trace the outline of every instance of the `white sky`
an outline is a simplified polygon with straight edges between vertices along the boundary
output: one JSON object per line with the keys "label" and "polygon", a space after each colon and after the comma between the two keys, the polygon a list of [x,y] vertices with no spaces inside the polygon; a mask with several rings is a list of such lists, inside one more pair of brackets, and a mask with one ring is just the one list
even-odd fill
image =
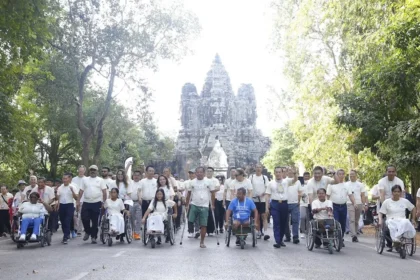
{"label": "white sky", "polygon": [[224,65],[230,76],[233,89],[236,95],[240,83],[252,83],[256,92],[258,117],[257,125],[265,135],[270,136],[272,129],[280,125],[270,120],[267,115],[267,99],[269,95],[267,86],[271,85],[277,88],[284,85],[284,79],[282,73],[280,57],[270,52],[271,43],[270,39],[273,25],[269,7],[270,0],[185,0],[185,6],[198,16],[202,29],[198,38],[189,45],[194,54],[183,58],[180,62],[164,61],[159,64],[159,70],[148,78],[149,85],[154,91],[154,102],[151,108],[160,131],[165,134],[176,135],[180,128],[180,99],[182,86],[188,82],[195,84],[199,93],[201,92],[206,75],[216,54],[219,54]]}

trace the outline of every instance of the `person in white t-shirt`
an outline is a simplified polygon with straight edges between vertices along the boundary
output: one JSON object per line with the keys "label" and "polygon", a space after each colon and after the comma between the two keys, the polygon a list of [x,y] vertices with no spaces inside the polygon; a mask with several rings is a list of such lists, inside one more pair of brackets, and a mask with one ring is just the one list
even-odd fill
{"label": "person in white t-shirt", "polygon": [[102,209],[102,204],[107,198],[108,194],[107,187],[103,179],[97,176],[98,171],[98,167],[95,165],[91,165],[89,168],[90,177],[84,178],[82,185],[79,191],[78,202],[79,203],[82,196],[84,200],[81,212],[83,225],[85,230],[85,234],[82,240],[87,241],[91,237],[92,245],[97,243],[96,239],[98,234],[98,223],[100,212],[101,207]]}
{"label": "person in white t-shirt", "polygon": [[207,167],[206,171],[206,175],[207,179],[211,181],[213,184],[217,192],[218,191],[220,190],[220,183],[219,179],[214,177],[214,168],[212,167]]}
{"label": "person in white t-shirt", "polygon": [[[414,226],[416,222],[415,217],[416,209],[413,204],[406,199],[401,197],[402,193],[402,186],[396,185],[391,188],[392,198],[386,199],[383,203],[380,210],[379,215],[379,225],[381,226],[383,223],[384,215],[386,215],[386,224],[389,230],[391,238],[394,242],[394,246],[398,249],[400,244],[400,239],[403,235],[406,238],[411,238],[415,237],[416,232]],[[406,217],[406,208],[411,211],[412,221],[412,225]],[[388,251],[392,251],[391,247]],[[405,247],[400,249],[405,250]]]}
{"label": "person in white t-shirt", "polygon": [[234,181],[229,184],[229,186],[231,193],[231,197],[235,198],[237,189],[241,188],[241,187],[247,190],[247,196],[251,198],[252,198],[253,193],[252,195],[253,188],[250,180],[245,177],[245,172],[243,169],[239,168],[237,169],[236,170],[236,178]]}
{"label": "person in white t-shirt", "polygon": [[[133,206],[130,206],[130,219],[132,224],[133,232],[134,230],[133,237],[136,240],[140,240],[142,214],[140,201],[139,197],[139,193],[141,186],[141,171],[137,170],[135,170],[132,175],[133,179],[130,184],[130,187],[129,187],[132,191],[130,197],[133,202]],[[152,168],[148,166],[147,168],[146,166],[146,173],[148,169],[148,168]],[[154,169],[153,172],[154,174]]]}
{"label": "person in white t-shirt", "polygon": [[[75,232],[77,236],[81,236],[83,231],[83,224],[81,218],[81,206],[83,202],[83,197],[82,196],[80,200],[80,204],[76,203],[74,220]],[[85,175],[86,171],[86,167],[84,165],[80,165],[78,168],[78,176],[72,178],[72,184],[78,186],[76,187],[80,190],[81,187],[83,183],[83,179],[87,177]]]}
{"label": "person in white t-shirt", "polygon": [[130,182],[132,181],[128,178],[127,179],[126,172],[123,170],[121,169],[117,171],[116,175],[116,179],[115,184],[117,187],[119,191],[119,198],[123,200],[124,201],[128,199],[129,200],[131,200],[131,196],[132,192],[131,186]]}
{"label": "person in white t-shirt", "polygon": [[[169,167],[167,167],[163,169],[163,175],[167,178],[169,182],[169,186],[173,189],[174,186],[178,186],[177,183],[177,181],[171,173],[171,168]],[[167,200],[168,198],[168,196],[164,196],[166,197]],[[164,194],[167,195],[167,193]],[[173,200],[173,197],[172,198]]]}
{"label": "person in white t-shirt", "polygon": [[[290,242],[291,240],[290,227],[289,223],[291,218],[292,224],[292,234],[294,244],[299,244],[299,234],[300,206],[300,202],[303,192],[303,188],[300,181],[298,179],[294,184],[288,187],[288,212],[289,210],[287,225],[286,229],[285,236],[286,237],[285,242]],[[288,178],[293,178],[294,174],[290,168],[287,169]]]}
{"label": "person in white t-shirt", "polygon": [[148,166],[145,174],[146,178],[143,178],[140,182],[140,187],[138,188],[138,192],[139,202],[141,205],[143,214],[146,213],[150,203],[155,196],[157,189],[157,179],[154,178],[155,171],[153,167],[149,166]]}
{"label": "person in white t-shirt", "polygon": [[228,208],[231,201],[231,184],[236,178],[236,169],[237,168],[233,167],[231,168],[230,169],[230,176],[229,178],[225,180],[224,185],[225,187],[223,199],[223,204],[226,210]]}
{"label": "person in white t-shirt", "polygon": [[215,208],[215,217],[216,223],[215,228],[221,233],[223,233],[224,221],[225,210],[223,206],[223,199],[225,186],[224,185],[224,176],[218,176],[219,184],[220,186],[218,191],[216,192],[215,197],[216,197],[215,202],[216,203]]}
{"label": "person in white t-shirt", "polygon": [[165,176],[164,175],[160,175],[158,178],[157,183],[157,187],[158,189],[162,189],[165,193],[165,199],[169,200],[167,199],[173,200],[175,193],[173,188],[170,184],[170,180]]}
{"label": "person in white t-shirt", "polygon": [[[211,183],[216,191],[216,192],[220,190],[220,183],[218,178],[213,177],[214,173],[214,168],[212,167],[207,167],[206,172],[206,177],[209,182],[211,182]],[[214,220],[211,211],[209,211],[208,223],[206,229],[209,236],[216,232],[216,228],[217,230],[217,225],[215,225],[215,218]],[[214,205],[214,209],[216,209],[216,205]],[[210,204],[209,207],[211,207]]]}
{"label": "person in white t-shirt", "polygon": [[29,200],[29,195],[36,186],[37,188],[37,180],[38,180],[36,176],[32,175],[31,174],[29,182],[29,186],[26,187],[23,192],[26,195],[25,200]]}
{"label": "person in white t-shirt", "polygon": [[319,188],[323,188],[327,190],[328,185],[336,183],[335,178],[331,178],[327,176],[324,176],[324,170],[323,168],[319,166],[315,166],[313,170],[313,175],[314,177],[309,180],[307,184],[307,186],[309,197],[309,204],[311,204],[314,199],[316,199],[317,195],[317,191]]}
{"label": "person in white t-shirt", "polygon": [[303,173],[304,184],[302,187],[302,195],[300,205],[300,224],[301,238],[305,238],[305,235],[302,233],[306,233],[309,223],[309,221],[311,217],[311,213],[309,213],[311,206],[309,203],[309,197],[308,188],[307,186],[310,179],[310,173],[306,171],[306,172]]}
{"label": "person in white t-shirt", "polygon": [[260,162],[255,165],[255,171],[256,173],[250,176],[249,179],[253,188],[253,200],[256,206],[258,213],[259,213],[260,223],[259,222],[260,227],[257,233],[257,238],[260,239],[264,236],[264,240],[268,240],[270,237],[268,234],[263,234],[267,232],[267,216],[265,211],[266,209],[265,192],[268,185],[269,181],[268,177],[262,174],[263,166]]}
{"label": "person in white t-shirt", "polygon": [[191,183],[188,190],[186,202],[186,206],[187,212],[191,204],[191,207],[188,218],[191,223],[194,223],[197,218],[199,219],[201,241],[200,239],[200,248],[206,248],[204,241],[205,235],[207,231],[207,226],[209,214],[209,206],[211,201],[212,210],[214,211],[215,203],[215,194],[216,190],[213,183],[212,183],[206,178],[204,178],[205,171],[204,167],[197,167],[196,170],[196,178]]}
{"label": "person in white t-shirt", "polygon": [[66,245],[70,237],[70,232],[71,222],[73,218],[74,214],[74,200],[77,200],[79,191],[76,185],[71,185],[72,179],[72,175],[69,173],[65,173],[62,179],[63,183],[57,190],[57,199],[59,203],[58,206],[58,211],[63,231],[63,238],[62,243]]}
{"label": "person in white t-shirt", "polygon": [[386,176],[379,180],[378,185],[379,190],[380,194],[380,200],[382,203],[387,199],[392,197],[392,193],[391,188],[396,185],[402,186],[401,187],[403,192],[405,191],[405,187],[403,181],[399,178],[395,175],[397,175],[397,171],[396,167],[392,165],[388,165],[386,169]]}
{"label": "person in white t-shirt", "polygon": [[[330,200],[326,200],[326,190],[323,188],[318,188],[317,193],[318,199],[317,199],[312,202],[312,210],[313,216],[315,220],[320,220],[329,219],[333,218],[333,205],[331,201]],[[321,240],[317,237],[315,237],[315,248],[320,248],[321,244]]]}
{"label": "person in white t-shirt", "polygon": [[364,184],[358,181],[357,174],[357,170],[351,170],[349,175],[350,181],[346,183],[349,187],[354,197],[355,202],[358,207],[354,207],[349,197],[347,199],[347,208],[349,220],[349,227],[352,239],[352,242],[358,242],[357,233],[360,217],[363,210],[367,211],[368,204],[367,203],[366,194],[365,196],[366,190]]}
{"label": "person in white t-shirt", "polygon": [[[184,213],[186,213],[187,217],[186,219],[188,223],[188,234],[189,232],[188,238],[198,238],[200,235],[200,227],[198,222],[198,218],[194,223],[188,221],[188,217],[189,213],[187,213],[186,208],[186,206],[187,202],[186,201],[182,211]],[[192,169],[188,171],[188,174],[189,180],[185,181],[184,184],[184,189],[185,187],[184,193],[184,197],[186,197],[190,188],[191,184],[194,179],[196,179],[195,170]],[[185,216],[184,214],[183,217]]]}
{"label": "person in white t-shirt", "polygon": [[103,206],[107,211],[107,216],[109,220],[110,233],[113,235],[117,235],[116,239],[121,241],[119,242],[124,242],[125,226],[124,218],[121,212],[125,212],[129,216],[129,211],[125,209],[125,206],[122,199],[119,196],[119,192],[118,188],[112,188],[110,192],[110,197],[105,202]]}

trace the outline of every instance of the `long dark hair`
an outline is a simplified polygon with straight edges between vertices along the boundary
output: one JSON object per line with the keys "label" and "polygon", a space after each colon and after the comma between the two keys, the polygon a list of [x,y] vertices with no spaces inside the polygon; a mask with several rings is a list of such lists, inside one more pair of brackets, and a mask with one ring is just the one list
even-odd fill
{"label": "long dark hair", "polygon": [[[116,184],[119,189],[119,183],[122,182],[123,182],[126,188],[127,188],[128,184],[127,177],[124,170],[121,169],[117,171],[116,176]],[[119,172],[122,172],[123,178],[123,180],[121,181],[119,180],[118,175]]]}
{"label": "long dark hair", "polygon": [[154,210],[156,210],[156,206],[158,201],[157,196],[158,192],[161,192],[163,196],[162,197],[162,201],[166,209],[165,197],[165,193],[162,189],[158,189],[156,192],[155,197],[153,203]]}
{"label": "long dark hair", "polygon": [[166,184],[165,184],[168,190],[169,188],[170,190],[169,182],[168,178],[166,176],[162,175],[160,175],[157,180],[157,184],[158,190],[161,186],[162,187],[164,186],[160,185],[160,178],[163,177],[165,178],[166,182]]}

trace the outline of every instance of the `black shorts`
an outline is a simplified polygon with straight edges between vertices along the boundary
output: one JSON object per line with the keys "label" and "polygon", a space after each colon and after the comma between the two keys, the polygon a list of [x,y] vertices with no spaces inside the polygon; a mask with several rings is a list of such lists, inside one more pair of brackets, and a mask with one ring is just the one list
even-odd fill
{"label": "black shorts", "polygon": [[266,203],[264,202],[254,202],[256,206],[257,210],[259,214],[260,215],[265,213],[266,211]]}

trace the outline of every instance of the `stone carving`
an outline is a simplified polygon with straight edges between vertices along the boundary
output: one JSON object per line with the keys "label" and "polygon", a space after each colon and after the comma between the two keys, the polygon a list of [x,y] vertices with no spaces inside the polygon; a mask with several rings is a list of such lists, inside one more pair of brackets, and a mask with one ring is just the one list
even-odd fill
{"label": "stone carving", "polygon": [[229,166],[243,167],[258,162],[264,155],[269,148],[270,142],[268,138],[263,136],[260,130],[256,129],[256,100],[253,86],[249,84],[242,84],[235,95],[232,89],[229,76],[217,54],[207,75],[202,91],[199,96],[195,85],[188,83],[183,86],[181,100],[181,122],[182,126],[178,136],[176,148],[176,170],[182,177],[185,172],[184,168],[187,160],[192,160],[191,166],[198,166],[202,164],[203,158],[208,158],[218,140],[226,153]]}

